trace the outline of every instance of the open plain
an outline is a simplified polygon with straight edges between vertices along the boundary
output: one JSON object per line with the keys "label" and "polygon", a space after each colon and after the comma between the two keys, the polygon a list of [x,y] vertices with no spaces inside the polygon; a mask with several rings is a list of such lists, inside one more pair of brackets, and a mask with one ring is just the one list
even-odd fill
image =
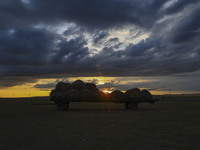
{"label": "open plain", "polygon": [[70,103],[70,109],[64,112],[56,112],[56,105],[43,105],[50,102],[47,98],[43,98],[36,98],[0,99],[0,150],[24,150],[22,149],[34,150],[55,149],[60,150],[64,149],[71,150],[133,150],[189,150],[187,149],[194,150],[200,149],[200,101],[172,101],[162,100],[153,105],[145,103],[139,104],[139,109],[135,111],[126,110],[123,104],[107,103]]}

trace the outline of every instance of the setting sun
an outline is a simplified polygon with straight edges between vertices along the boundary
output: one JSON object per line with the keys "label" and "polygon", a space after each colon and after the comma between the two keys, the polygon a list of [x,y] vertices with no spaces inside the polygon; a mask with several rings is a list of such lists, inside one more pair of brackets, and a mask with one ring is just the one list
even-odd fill
{"label": "setting sun", "polygon": [[102,81],[99,81],[98,84],[99,85],[101,85],[106,84]]}
{"label": "setting sun", "polygon": [[104,90],[103,92],[107,94],[109,94],[113,91]]}

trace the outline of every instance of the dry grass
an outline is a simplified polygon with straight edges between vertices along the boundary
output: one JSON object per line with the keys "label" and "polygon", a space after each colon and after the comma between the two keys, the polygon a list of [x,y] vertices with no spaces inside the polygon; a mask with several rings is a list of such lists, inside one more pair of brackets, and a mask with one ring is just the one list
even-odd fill
{"label": "dry grass", "polygon": [[139,110],[133,111],[126,110],[122,104],[106,103],[71,103],[70,110],[63,112],[57,112],[55,105],[29,105],[32,103],[39,103],[50,102],[45,98],[34,98],[32,99],[0,99],[0,116],[1,120],[0,131],[0,149],[4,150],[8,149],[13,150],[36,150],[53,149],[60,150],[64,149],[71,150],[170,150],[195,150],[200,149],[199,140],[200,142],[200,102],[159,102],[154,105],[150,104],[139,104]]}

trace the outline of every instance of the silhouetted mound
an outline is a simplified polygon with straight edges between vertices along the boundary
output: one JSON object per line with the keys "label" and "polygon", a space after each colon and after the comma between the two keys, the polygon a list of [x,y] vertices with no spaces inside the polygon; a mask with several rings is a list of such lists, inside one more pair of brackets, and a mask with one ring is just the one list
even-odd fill
{"label": "silhouetted mound", "polygon": [[134,102],[139,102],[141,99],[141,93],[140,89],[136,88],[132,88],[134,89],[127,90],[125,93],[125,98],[128,100],[130,100]]}
{"label": "silhouetted mound", "polygon": [[71,84],[70,83],[58,82],[55,88],[55,90],[52,90],[50,94],[51,100],[56,101],[63,101],[67,102],[72,101],[95,101],[99,98],[96,98],[98,94],[99,90],[96,86],[95,84],[91,83],[85,83],[79,79]]}
{"label": "silhouetted mound", "polygon": [[84,101],[89,101],[95,98],[95,95],[91,90],[87,89],[82,89],[80,92],[79,98],[83,100]]}
{"label": "silhouetted mound", "polygon": [[100,101],[103,102],[110,101],[118,103],[126,103],[128,107],[132,108],[133,103],[145,102],[149,102],[153,103],[154,102],[153,98],[151,94],[148,90],[144,90],[140,91],[140,89],[136,88],[130,89],[128,90],[124,93],[118,90],[116,90],[109,94],[110,93],[105,93],[101,91],[97,88],[95,84],[91,83],[85,83],[81,80],[77,80],[71,84],[70,83],[58,82],[55,88],[55,90],[52,90],[50,94],[50,100],[54,101],[57,103],[62,103],[69,104],[69,102],[96,102]]}
{"label": "silhouetted mound", "polygon": [[92,91],[94,93],[99,91],[99,90],[94,83],[85,83],[85,88]]}
{"label": "silhouetted mound", "polygon": [[153,97],[152,94],[147,90],[145,89],[141,91],[141,95],[142,101],[153,101]]}
{"label": "silhouetted mound", "polygon": [[64,96],[63,92],[55,90],[52,90],[50,94],[50,100],[57,102],[59,101],[63,101],[65,97]]}
{"label": "silhouetted mound", "polygon": [[55,90],[58,91],[64,92],[68,90],[71,85],[70,83],[58,82],[56,86]]}
{"label": "silhouetted mound", "polygon": [[66,99],[70,101],[77,101],[79,98],[79,94],[77,90],[75,89],[70,88],[69,90],[64,93],[65,100]]}
{"label": "silhouetted mound", "polygon": [[76,80],[76,81],[72,83],[70,88],[73,89],[75,89],[79,91],[85,88],[85,86],[84,82],[80,80]]}
{"label": "silhouetted mound", "polygon": [[110,96],[110,100],[116,102],[125,102],[125,94],[122,92],[118,90],[114,90],[116,91],[111,92]]}

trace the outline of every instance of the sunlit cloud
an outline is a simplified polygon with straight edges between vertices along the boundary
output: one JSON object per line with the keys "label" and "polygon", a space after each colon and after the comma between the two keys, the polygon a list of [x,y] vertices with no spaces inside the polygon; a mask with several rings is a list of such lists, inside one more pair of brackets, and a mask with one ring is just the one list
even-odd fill
{"label": "sunlit cloud", "polygon": [[166,0],[166,4],[165,2],[161,9],[162,10],[164,10],[170,7],[171,6],[172,6],[180,0],[168,0],[167,2]]}

